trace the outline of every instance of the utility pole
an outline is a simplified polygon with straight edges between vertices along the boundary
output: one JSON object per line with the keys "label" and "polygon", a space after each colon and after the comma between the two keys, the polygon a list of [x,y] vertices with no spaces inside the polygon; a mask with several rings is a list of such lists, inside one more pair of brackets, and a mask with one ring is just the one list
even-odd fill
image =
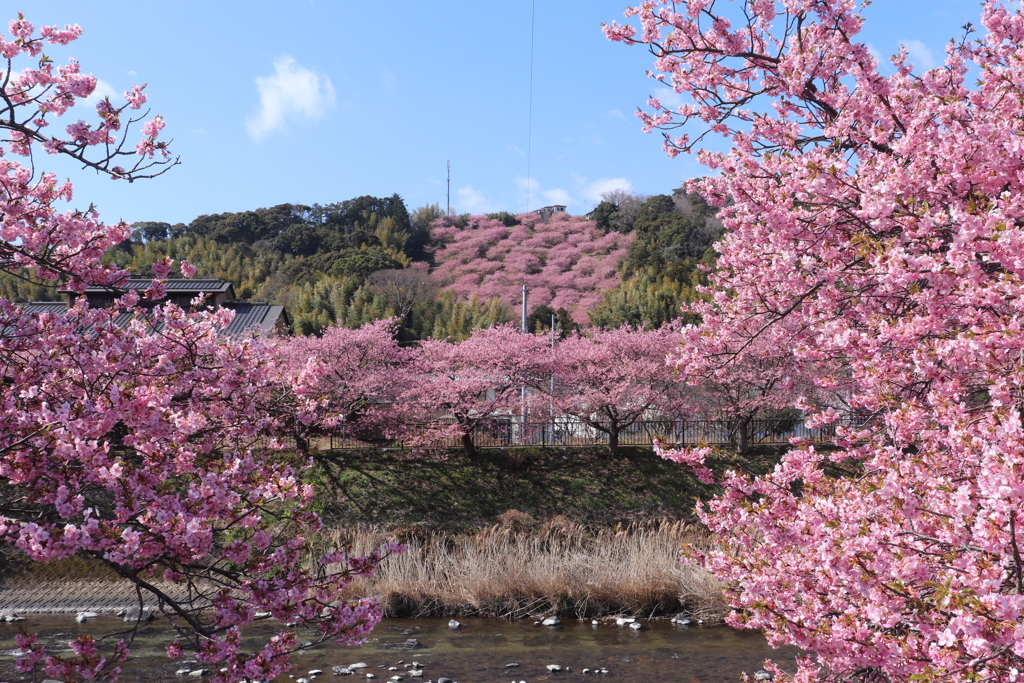
{"label": "utility pole", "polygon": [[[555,432],[555,413],[552,399],[549,403],[549,414],[550,428],[553,440]],[[551,313],[551,339],[550,341],[552,352],[555,347],[556,331],[555,333],[556,317],[555,313]],[[553,370],[550,379],[550,392],[549,396],[553,397],[555,384],[554,375]]]}
{"label": "utility pole", "polygon": [[523,283],[522,292],[522,310],[521,317],[522,325],[521,329],[523,333],[528,333],[528,286]]}
{"label": "utility pole", "polygon": [[[527,389],[524,384],[521,388],[521,414],[520,445],[527,445]],[[524,283],[522,287],[522,302],[521,325],[521,332],[524,334],[528,333],[528,286]]]}

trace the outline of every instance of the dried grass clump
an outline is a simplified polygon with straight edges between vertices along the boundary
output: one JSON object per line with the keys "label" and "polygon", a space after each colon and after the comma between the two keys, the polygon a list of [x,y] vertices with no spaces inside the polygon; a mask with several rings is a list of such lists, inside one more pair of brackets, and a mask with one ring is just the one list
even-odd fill
{"label": "dried grass clump", "polygon": [[524,531],[534,526],[536,523],[532,516],[527,513],[514,509],[510,509],[498,516],[501,528],[516,531]]}
{"label": "dried grass clump", "polygon": [[[566,617],[590,617],[608,614],[655,615],[687,611],[704,620],[719,619],[725,607],[720,584],[708,572],[679,560],[683,544],[706,546],[711,542],[705,531],[680,522],[662,521],[593,532],[560,516],[528,530],[524,523],[530,516],[511,510],[501,517],[503,523],[476,533],[453,536],[437,533],[407,535],[407,552],[386,558],[373,578],[356,580],[345,589],[344,599],[379,595],[389,616],[466,615],[516,617],[553,612]],[[323,539],[326,545],[350,544],[356,554],[366,554],[396,535],[372,528],[327,532]]]}

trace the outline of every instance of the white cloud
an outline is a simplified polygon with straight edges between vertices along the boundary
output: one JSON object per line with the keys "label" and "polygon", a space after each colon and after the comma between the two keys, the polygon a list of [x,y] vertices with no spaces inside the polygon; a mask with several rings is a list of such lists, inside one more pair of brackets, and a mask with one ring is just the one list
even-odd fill
{"label": "white cloud", "polygon": [[869,41],[866,45],[869,53],[876,61],[879,65],[883,65],[886,61],[882,56],[881,52],[872,44]]}
{"label": "white cloud", "polygon": [[457,189],[457,196],[461,211],[475,214],[494,212],[498,210],[493,202],[487,199],[482,193],[468,184],[467,186]]}
{"label": "white cloud", "polygon": [[595,204],[600,202],[603,194],[618,189],[628,191],[632,191],[632,184],[628,179],[622,178],[609,178],[607,179],[598,179],[586,185],[582,191],[584,196],[587,201]]}
{"label": "white cloud", "polygon": [[617,109],[612,109],[607,112],[607,117],[623,120],[626,118],[622,111]]}
{"label": "white cloud", "polygon": [[335,103],[335,92],[330,80],[326,76],[302,67],[291,56],[285,55],[274,61],[274,75],[257,77],[255,81],[260,100],[259,110],[245,122],[247,133],[256,141],[260,142],[273,132],[285,129],[289,122],[305,120],[310,121],[320,119]]}
{"label": "white cloud", "polygon": [[91,95],[86,98],[77,101],[75,106],[88,110],[95,110],[95,106],[106,97],[110,97],[111,101],[115,103],[115,107],[119,99],[123,99],[122,93],[118,92],[110,83],[101,79],[97,79],[96,86]]}
{"label": "white cloud", "polygon": [[394,91],[398,82],[396,77],[393,72],[389,71],[385,71],[383,75],[383,84],[386,91],[390,93]]}
{"label": "white cloud", "polygon": [[540,193],[548,205],[558,204],[567,206],[573,202],[572,198],[568,192],[560,188],[556,188],[549,190],[545,190]]}
{"label": "white cloud", "polygon": [[918,70],[927,70],[935,67],[937,63],[933,54],[926,44],[918,40],[901,40],[902,45],[906,47],[910,60]]}
{"label": "white cloud", "polygon": [[515,145],[507,145],[506,148],[519,156],[524,157],[528,156],[522,149]]}
{"label": "white cloud", "polygon": [[527,178],[517,175],[515,178],[515,184],[521,191],[525,192],[528,190],[532,193],[536,193],[539,188],[539,184],[537,180],[532,178]]}
{"label": "white cloud", "polygon": [[537,179],[515,176],[515,184],[519,194],[520,207],[529,204],[529,210],[534,210],[543,205],[561,204],[569,207],[570,212],[584,212],[592,208],[602,200],[601,194],[615,190],[634,191],[631,181],[625,178],[602,178],[591,181],[581,174],[571,172],[572,188],[568,190],[559,187],[543,189]]}
{"label": "white cloud", "polygon": [[666,86],[656,88],[655,95],[659,100],[662,106],[671,109],[678,109],[686,100],[683,95]]}

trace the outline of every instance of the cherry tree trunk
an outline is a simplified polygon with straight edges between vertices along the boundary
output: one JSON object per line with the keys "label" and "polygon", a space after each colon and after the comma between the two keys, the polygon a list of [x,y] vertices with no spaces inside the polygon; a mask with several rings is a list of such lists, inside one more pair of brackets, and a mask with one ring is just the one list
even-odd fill
{"label": "cherry tree trunk", "polygon": [[461,435],[461,442],[466,454],[470,459],[475,460],[478,458],[479,454],[475,446],[471,433],[468,431]]}

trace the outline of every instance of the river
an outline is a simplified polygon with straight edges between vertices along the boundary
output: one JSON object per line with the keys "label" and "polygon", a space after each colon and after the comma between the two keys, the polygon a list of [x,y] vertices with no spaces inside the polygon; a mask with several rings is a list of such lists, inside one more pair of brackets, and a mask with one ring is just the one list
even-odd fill
{"label": "river", "polygon": [[[293,683],[313,670],[324,670],[317,679],[354,683],[374,673],[375,683],[385,683],[398,674],[408,683],[435,681],[444,676],[459,683],[561,681],[600,681],[608,683],[676,682],[693,683],[737,682],[742,671],[754,674],[766,657],[791,664],[796,650],[773,651],[760,633],[733,630],[727,627],[679,626],[664,620],[640,620],[640,631],[618,626],[612,621],[603,621],[595,627],[590,621],[567,620],[555,627],[538,626],[531,620],[512,622],[490,619],[464,619],[459,630],[450,630],[447,619],[387,619],[381,622],[365,644],[355,647],[325,645],[313,651],[295,656],[293,674],[277,679],[278,683]],[[58,615],[27,615],[26,622],[0,624],[0,683],[12,683],[32,680],[26,675],[14,672],[14,635],[20,630],[39,634],[41,641],[58,650],[82,632],[97,635],[125,626],[113,617],[102,617],[79,625],[70,614]],[[133,658],[123,666],[122,680],[131,683],[195,680],[174,675],[177,670],[202,668],[193,660],[168,660],[161,652],[167,641],[165,627],[154,624],[144,628],[132,646]],[[334,677],[331,667],[359,662],[369,665],[352,676]],[[410,678],[407,669],[415,661],[422,665],[423,678]],[[399,649],[413,638],[420,644],[413,649]],[[562,671],[550,671],[547,665],[558,665]],[[261,629],[271,629],[271,624],[258,624]]]}

